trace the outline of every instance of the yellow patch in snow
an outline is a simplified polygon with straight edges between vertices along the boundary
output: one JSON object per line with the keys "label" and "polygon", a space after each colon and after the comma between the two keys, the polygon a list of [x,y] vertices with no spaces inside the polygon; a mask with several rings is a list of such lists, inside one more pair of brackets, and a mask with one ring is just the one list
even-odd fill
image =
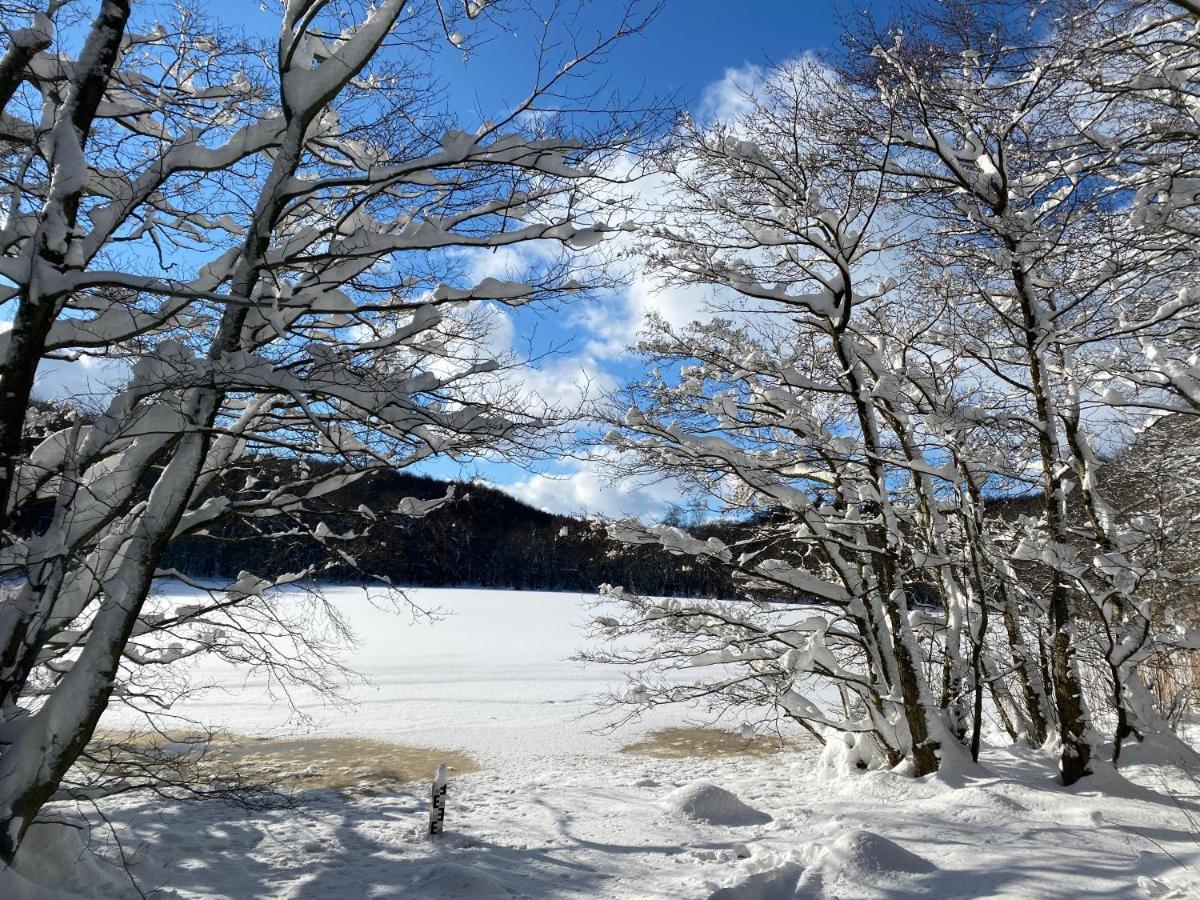
{"label": "yellow patch in snow", "polygon": [[738,734],[723,729],[699,727],[669,727],[650,732],[641,740],[621,748],[622,753],[645,756],[661,759],[679,759],[693,757],[727,757],[740,756],[767,757],[786,751],[797,751],[805,748],[805,744],[775,735],[757,735],[747,740]]}
{"label": "yellow patch in snow", "polygon": [[348,789],[370,794],[392,789],[400,785],[432,780],[438,764],[445,763],[452,768],[451,777],[478,771],[478,762],[463,752],[427,747],[414,747],[370,739],[343,737],[315,737],[281,738],[238,735],[154,734],[121,735],[110,732],[98,734],[89,749],[92,764],[84,767],[95,773],[98,762],[108,774],[132,763],[145,770],[147,759],[179,770],[191,767],[217,782],[230,778],[242,782],[287,789]]}

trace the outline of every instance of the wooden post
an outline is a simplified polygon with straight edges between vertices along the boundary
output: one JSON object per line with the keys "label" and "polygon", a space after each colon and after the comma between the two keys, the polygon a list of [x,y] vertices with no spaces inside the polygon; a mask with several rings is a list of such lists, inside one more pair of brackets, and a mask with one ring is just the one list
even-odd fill
{"label": "wooden post", "polygon": [[448,786],[443,784],[439,787],[435,785],[432,789],[429,817],[429,835],[437,835],[443,833],[447,793]]}
{"label": "wooden post", "polygon": [[448,765],[439,764],[431,789],[428,832],[432,837],[444,833],[444,822],[448,789]]}

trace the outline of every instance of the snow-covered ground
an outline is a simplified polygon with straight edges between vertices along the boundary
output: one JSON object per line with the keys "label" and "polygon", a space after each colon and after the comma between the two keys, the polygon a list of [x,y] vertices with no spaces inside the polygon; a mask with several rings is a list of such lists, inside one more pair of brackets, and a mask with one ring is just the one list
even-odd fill
{"label": "snow-covered ground", "polygon": [[[446,835],[434,842],[424,837],[425,787],[375,795],[322,789],[305,793],[299,808],[247,813],[216,804],[180,804],[130,796],[104,804],[142,889],[189,898],[568,898],[712,898],[716,900],[889,897],[1200,897],[1200,787],[1180,769],[1162,762],[1173,750],[1136,748],[1121,776],[1104,771],[1072,790],[1055,785],[1052,760],[1036,752],[991,748],[979,770],[915,781],[893,773],[840,773],[806,749],[770,757],[655,759],[614,752],[654,727],[683,721],[682,710],[606,736],[589,732],[599,722],[580,718],[620,673],[584,669],[567,660],[583,640],[576,626],[587,617],[580,598],[570,595],[473,591],[419,591],[417,597],[457,613],[439,626],[416,625],[374,608],[359,591],[332,589],[362,638],[351,662],[374,683],[355,690],[355,709],[315,709],[317,734],[355,736],[468,751],[483,767],[452,782]],[[190,713],[242,733],[279,733],[287,728],[286,707],[271,702],[264,686],[214,668],[203,674],[224,688],[190,704]],[[115,870],[105,872],[61,835],[31,852],[27,875],[90,896],[137,896]]]}

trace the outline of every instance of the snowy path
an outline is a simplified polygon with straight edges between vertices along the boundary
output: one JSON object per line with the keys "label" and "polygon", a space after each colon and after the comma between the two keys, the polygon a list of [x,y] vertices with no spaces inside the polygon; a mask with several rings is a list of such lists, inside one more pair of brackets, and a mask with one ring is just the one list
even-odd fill
{"label": "snowy path", "polygon": [[[775,757],[663,760],[614,753],[649,728],[681,721],[682,711],[611,735],[593,735],[578,717],[620,674],[581,668],[567,659],[582,643],[576,625],[586,617],[578,596],[476,591],[419,591],[418,598],[457,612],[446,624],[416,627],[370,606],[360,592],[333,590],[363,639],[352,661],[374,684],[356,691],[357,708],[317,710],[318,734],[356,736],[468,750],[485,768],[452,781],[446,835],[435,843],[424,837],[424,787],[371,797],[324,790],[306,792],[301,809],[246,813],[218,805],[186,805],[130,796],[107,803],[143,888],[163,887],[165,897],[333,900],[373,897],[462,900],[516,897],[672,900],[769,900],[925,897],[1070,898],[1195,897],[1200,849],[1196,784],[1161,766],[1133,766],[1127,772],[1140,786],[1103,773],[1074,791],[1056,786],[1049,757],[994,749],[962,786],[883,773],[840,773],[821,766],[815,753],[800,752]],[[272,703],[261,682],[242,683],[230,672],[212,668],[204,673],[224,689],[190,705],[190,713],[240,732],[264,734],[285,730],[286,707]],[[118,879],[97,877],[94,865],[75,866],[80,882],[63,885],[61,874],[75,863],[71,854],[42,860],[56,884],[93,897],[131,896]],[[709,821],[696,821],[673,792],[697,781],[721,786],[751,808],[741,825],[732,799],[706,789],[693,792]],[[1165,777],[1177,796],[1161,793]]]}
{"label": "snowy path", "polygon": [[[1195,897],[1193,876],[1170,857],[1195,861],[1198,838],[1170,799],[1126,785],[1120,795],[1065,791],[1029,776],[1049,772],[1045,762],[992,753],[993,773],[960,788],[883,773],[832,777],[805,758],[673,761],[580,757],[531,773],[503,767],[464,777],[452,785],[448,834],[435,845],[420,835],[424,798],[414,794],[348,800],[331,792],[316,793],[305,810],[238,817],[220,808],[131,803],[117,814],[136,834],[146,858],[136,869],[145,882],[166,882],[183,897],[272,897],[323,900],[364,897],[453,898],[634,898],[744,900],[807,898],[1074,898]],[[659,800],[673,789],[698,779],[721,785],[772,818],[765,824],[742,826],[694,822]]]}

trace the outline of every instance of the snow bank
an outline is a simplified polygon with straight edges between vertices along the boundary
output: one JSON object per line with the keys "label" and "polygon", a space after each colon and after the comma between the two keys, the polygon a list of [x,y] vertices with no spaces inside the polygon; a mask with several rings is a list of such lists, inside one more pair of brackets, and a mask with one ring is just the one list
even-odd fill
{"label": "snow bank", "polygon": [[1011,820],[1028,811],[1020,801],[1004,793],[1006,786],[1001,782],[986,789],[981,787],[966,787],[959,789],[953,794],[945,798],[938,798],[930,805],[936,805],[939,813],[954,820],[968,824],[985,826],[989,823]]}
{"label": "snow bank", "polygon": [[733,885],[719,889],[710,895],[709,900],[793,900],[797,884],[803,871],[801,866],[794,862],[787,862],[782,865],[750,875]]}
{"label": "snow bank", "polygon": [[934,871],[935,866],[927,860],[909,851],[887,838],[867,830],[853,830],[838,837],[825,846],[820,857],[820,865],[829,873],[835,872],[849,876],[864,874],[872,877],[884,873],[922,874]]}
{"label": "snow bank", "polygon": [[[104,809],[137,860],[135,874],[145,887],[165,886],[185,900],[324,900],[392,896],[426,900],[538,898],[629,900],[892,900],[904,896],[1027,900],[1031,897],[1197,897],[1196,834],[1179,800],[1194,795],[1195,756],[1186,746],[1162,739],[1125,747],[1120,773],[1103,773],[1067,790],[1058,784],[1055,755],[1023,747],[984,747],[982,767],[917,780],[875,764],[866,746],[843,743],[819,765],[815,747],[795,747],[771,756],[655,757],[614,751],[671,722],[654,721],[598,738],[581,717],[604,691],[622,683],[620,672],[581,669],[568,658],[582,642],[576,625],[595,613],[577,595],[429,590],[413,592],[419,603],[453,613],[438,626],[417,625],[373,605],[362,591],[334,587],[328,591],[363,639],[350,661],[374,683],[354,696],[362,705],[349,712],[334,708],[315,734],[472,750],[483,767],[454,781],[446,840],[426,839],[428,783],[397,784],[394,790],[303,790],[301,809],[242,810],[220,804],[186,804],[133,793],[110,799]],[[283,714],[264,685],[236,670],[198,672],[222,688],[188,710],[243,733],[272,734]],[[39,887],[46,869],[0,873],[0,900],[69,900]],[[52,840],[62,855],[50,887],[72,891],[63,878],[73,864],[119,877],[119,870]],[[97,818],[93,849],[115,859],[107,829]],[[108,896],[132,896],[128,884]]]}
{"label": "snow bank", "polygon": [[408,885],[412,895],[430,900],[476,900],[480,898],[498,898],[512,896],[518,893],[494,875],[476,868],[449,861],[441,861],[429,867]]}
{"label": "snow bank", "polygon": [[9,867],[0,865],[0,896],[8,900],[76,900],[77,896],[55,891],[30,881],[26,879]]}
{"label": "snow bank", "polygon": [[[866,897],[908,895],[902,886],[912,877],[937,872],[937,867],[928,860],[902,847],[888,838],[867,830],[854,829],[827,841],[818,841],[808,847],[805,856],[812,864],[804,870],[794,895],[799,898],[817,898],[851,896]],[[976,896],[975,892],[967,891],[960,896]]]}
{"label": "snow bank", "polygon": [[735,795],[720,787],[704,782],[694,782],[669,793],[659,803],[672,812],[692,820],[714,825],[739,827],[763,824],[771,821],[771,816],[746,804]]}
{"label": "snow bank", "polygon": [[138,896],[124,871],[113,865],[100,860],[88,850],[85,844],[86,832],[83,828],[61,823],[34,823],[23,840],[14,868],[0,867],[0,896],[6,900],[78,900],[82,898],[121,898]]}

